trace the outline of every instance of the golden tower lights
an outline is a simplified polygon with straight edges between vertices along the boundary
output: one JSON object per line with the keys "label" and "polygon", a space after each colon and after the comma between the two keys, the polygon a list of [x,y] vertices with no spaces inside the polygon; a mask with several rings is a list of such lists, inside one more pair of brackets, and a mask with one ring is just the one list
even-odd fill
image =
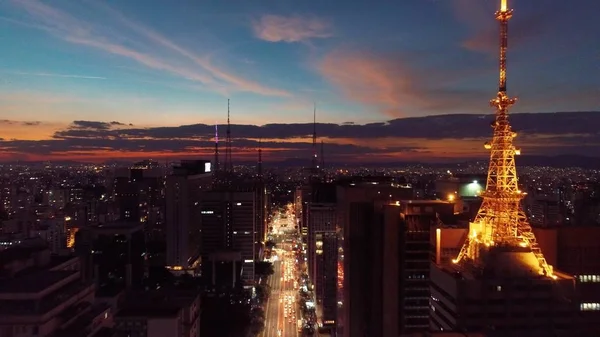
{"label": "golden tower lights", "polygon": [[497,96],[490,101],[490,105],[496,109],[495,119],[491,124],[494,131],[492,141],[484,143],[485,148],[491,150],[486,189],[482,194],[483,202],[474,220],[470,225],[469,234],[454,263],[467,260],[476,265],[481,263],[480,254],[482,249],[494,246],[521,247],[530,247],[539,262],[539,273],[554,278],[552,266],[548,265],[537,243],[534,235],[521,206],[521,199],[526,195],[519,190],[514,156],[520,154],[520,150],[513,145],[513,139],[517,134],[512,131],[508,118],[508,108],[516,102],[516,98],[510,98],[506,92],[506,60],[508,36],[508,22],[513,13],[513,9],[508,9],[507,0],[501,0],[500,10],[495,13],[496,19],[500,22],[499,89]]}

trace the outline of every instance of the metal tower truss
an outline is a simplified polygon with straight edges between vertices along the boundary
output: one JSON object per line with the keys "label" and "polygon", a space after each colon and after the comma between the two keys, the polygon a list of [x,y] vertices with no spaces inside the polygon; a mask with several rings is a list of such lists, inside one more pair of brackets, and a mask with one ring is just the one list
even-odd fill
{"label": "metal tower truss", "polygon": [[500,72],[499,91],[496,97],[490,101],[490,105],[496,110],[495,119],[491,124],[493,131],[493,137],[491,142],[486,142],[484,147],[490,151],[490,159],[486,189],[482,194],[483,202],[474,220],[470,225],[468,237],[454,262],[468,261],[475,265],[481,265],[481,254],[482,250],[495,246],[530,248],[538,260],[540,274],[555,278],[553,268],[548,264],[541,251],[526,217],[521,205],[521,200],[526,194],[519,190],[515,161],[515,155],[520,155],[520,150],[513,145],[513,140],[518,134],[511,129],[508,117],[508,109],[516,102],[516,98],[510,98],[506,92],[506,64],[508,20],[512,17],[512,10],[507,8],[506,0],[501,0],[501,10],[496,12],[496,18],[500,23]]}

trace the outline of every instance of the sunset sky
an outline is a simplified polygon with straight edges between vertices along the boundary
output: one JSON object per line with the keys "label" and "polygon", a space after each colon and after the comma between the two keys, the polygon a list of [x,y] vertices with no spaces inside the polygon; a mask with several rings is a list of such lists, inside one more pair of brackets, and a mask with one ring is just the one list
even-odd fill
{"label": "sunset sky", "polygon": [[[497,92],[497,23],[492,16],[500,1],[484,0],[327,1],[269,0],[252,1],[142,0],[54,0],[50,1],[4,0],[0,2],[0,142],[0,160],[78,159],[98,161],[115,158],[210,156],[214,124],[226,122],[227,101],[230,97],[235,152],[239,158],[253,157],[258,139],[262,137],[268,161],[305,157],[309,151],[313,102],[317,105],[319,125],[318,130],[333,158],[351,161],[360,153],[377,161],[402,159],[431,160],[438,158],[479,157],[487,155],[480,144],[492,131],[480,122],[484,117],[450,116],[438,120],[430,115],[492,114],[487,102]],[[520,98],[514,113],[600,111],[600,20],[600,1],[515,0],[509,3],[516,13],[510,22],[508,92]],[[536,154],[562,154],[584,136],[586,146],[597,146],[598,135],[580,118],[539,114],[540,128],[529,125],[531,117],[514,118],[514,128],[527,130],[520,146]],[[550,125],[560,120],[571,120],[568,132]],[[585,114],[587,119],[597,120],[594,114]]]}

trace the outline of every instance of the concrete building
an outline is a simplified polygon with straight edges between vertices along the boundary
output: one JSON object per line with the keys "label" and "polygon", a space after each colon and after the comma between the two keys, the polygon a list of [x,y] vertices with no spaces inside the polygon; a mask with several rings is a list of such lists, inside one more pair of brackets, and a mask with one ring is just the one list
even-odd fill
{"label": "concrete building", "polygon": [[[579,310],[577,328],[572,331],[584,336],[592,336],[600,334],[600,329],[597,323],[600,318],[600,306],[595,303],[600,303],[600,261],[596,258],[600,252],[600,245],[596,239],[600,234],[600,227],[592,226],[558,226],[560,227],[533,228],[534,233],[548,263],[557,269],[574,276],[577,295],[574,301]],[[437,229],[431,240],[432,246],[437,247],[435,260],[438,265],[449,265],[458,254],[467,234],[467,228],[445,226]]]}
{"label": "concrete building", "polygon": [[384,314],[383,321],[384,330],[383,336],[395,336],[402,334],[429,330],[429,289],[430,277],[429,272],[431,257],[430,233],[441,217],[453,216],[453,203],[437,200],[403,200],[391,205],[384,205],[382,258],[385,262],[382,277],[383,302],[382,306]]}
{"label": "concrete building", "polygon": [[308,274],[314,288],[317,311],[317,318],[325,330],[328,329],[335,330],[335,325],[337,313],[337,265],[338,257],[337,246],[336,195],[336,186],[332,184],[314,183],[311,188],[311,199],[308,205],[308,231],[307,244]]}
{"label": "concrete building", "polygon": [[29,236],[33,237],[37,236],[47,241],[51,252],[57,254],[62,251],[67,247],[67,237],[66,222],[64,218],[53,218],[51,219],[45,219],[40,223],[35,225],[35,227],[29,231]]}
{"label": "concrete building", "polygon": [[384,204],[395,203],[396,200],[411,199],[414,193],[410,186],[396,183],[388,178],[368,177],[370,178],[349,179],[337,186],[337,197],[336,210],[337,214],[339,251],[338,260],[338,277],[340,281],[338,287],[338,312],[336,324],[337,336],[378,336],[382,334],[382,326],[380,320],[381,298],[377,296],[381,283],[382,262],[380,252],[383,240],[382,211]]}
{"label": "concrete building", "polygon": [[[79,321],[92,311],[98,309],[94,304],[94,285],[90,282],[83,281],[79,269],[79,258],[71,256],[61,257],[50,254],[50,250],[38,241],[34,240],[29,240],[4,250],[0,252],[0,274],[2,278],[0,282],[0,337],[21,336],[25,337],[34,336],[44,337],[49,336],[65,336],[59,334]],[[108,320],[109,312],[105,307],[101,314]],[[108,328],[111,322],[99,322]],[[78,336],[73,334],[68,337]]]}
{"label": "concrete building", "polygon": [[201,244],[202,270],[204,275],[210,276],[213,269],[212,261],[224,252],[239,252],[241,267],[241,280],[246,286],[254,283],[254,262],[258,255],[258,247],[260,243],[257,238],[258,234],[256,227],[256,193],[250,189],[249,191],[209,191],[203,194],[201,204]]}
{"label": "concrete building", "polygon": [[562,224],[563,220],[561,214],[559,202],[558,198],[554,198],[546,196],[537,196],[533,201],[531,205],[531,215],[529,218],[530,222],[533,227],[547,227],[558,226]]}
{"label": "concrete building", "polygon": [[115,317],[115,330],[118,336],[175,337],[198,337],[200,329],[200,297],[198,293],[194,292],[165,291],[141,292],[127,294],[125,301]]}
{"label": "concrete building", "polygon": [[600,226],[562,226],[551,228],[533,228],[534,232],[542,250],[550,264],[575,277],[578,295],[578,303],[581,319],[580,324],[582,328],[580,334],[593,336],[600,335],[600,327],[598,323],[600,319],[600,259],[600,243],[597,239],[600,235]]}
{"label": "concrete building", "polygon": [[212,182],[212,174],[210,170],[210,162],[198,160],[199,161],[183,161],[180,166],[173,167],[173,174],[167,177],[166,184],[166,245],[167,249],[166,256],[166,266],[173,270],[184,270],[199,271],[200,262],[201,228],[201,207],[202,192],[208,188]]}
{"label": "concrete building", "polygon": [[121,289],[141,287],[145,271],[145,237],[142,224],[131,222],[116,222],[81,229],[76,233],[75,248],[77,254],[83,259],[85,279],[94,279],[99,288],[117,288]]}
{"label": "concrete building", "polygon": [[562,333],[569,333],[578,327],[577,314],[577,305],[574,279],[568,275],[555,271],[555,280],[538,274],[539,265],[537,259],[531,250],[526,247],[519,250],[514,247],[492,247],[483,258],[485,263],[483,268],[460,268],[456,265],[434,265],[431,270],[431,301],[430,322],[432,331],[480,332],[488,336],[551,336]]}
{"label": "concrete building", "polygon": [[[114,199],[118,207],[121,221],[140,223],[144,223],[144,230],[148,238],[164,238],[165,234],[164,229],[162,209],[163,189],[163,171],[155,166],[143,165],[143,163],[139,163],[129,168],[120,168],[115,170],[114,175]],[[161,216],[150,213],[160,212]],[[153,222],[148,222],[151,218]]]}

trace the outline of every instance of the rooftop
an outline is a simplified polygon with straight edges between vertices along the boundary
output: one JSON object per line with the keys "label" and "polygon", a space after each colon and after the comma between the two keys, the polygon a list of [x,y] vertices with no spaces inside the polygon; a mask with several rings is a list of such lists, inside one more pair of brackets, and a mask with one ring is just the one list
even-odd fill
{"label": "rooftop", "polygon": [[[513,247],[495,247],[485,253],[483,267],[478,267],[467,261],[462,261],[457,264],[452,264],[440,266],[441,269],[466,279],[477,279],[486,277],[497,278],[515,278],[542,279],[550,279],[547,277],[539,274],[539,264],[535,255],[529,248]],[[572,276],[556,271],[554,273],[558,280],[572,280]]]}
{"label": "rooftop", "polygon": [[177,315],[181,309],[181,307],[174,305],[157,305],[155,306],[142,306],[125,308],[121,310],[117,313],[116,318],[135,317],[145,317],[149,318],[162,317],[172,317]]}
{"label": "rooftop", "polygon": [[79,272],[77,271],[38,271],[23,276],[10,279],[0,283],[0,293],[38,293],[58,282],[71,276]]}
{"label": "rooftop", "polygon": [[399,204],[403,204],[401,203],[416,205],[438,204],[449,204],[449,202],[442,200],[434,199],[436,200],[401,200],[396,203]]}

